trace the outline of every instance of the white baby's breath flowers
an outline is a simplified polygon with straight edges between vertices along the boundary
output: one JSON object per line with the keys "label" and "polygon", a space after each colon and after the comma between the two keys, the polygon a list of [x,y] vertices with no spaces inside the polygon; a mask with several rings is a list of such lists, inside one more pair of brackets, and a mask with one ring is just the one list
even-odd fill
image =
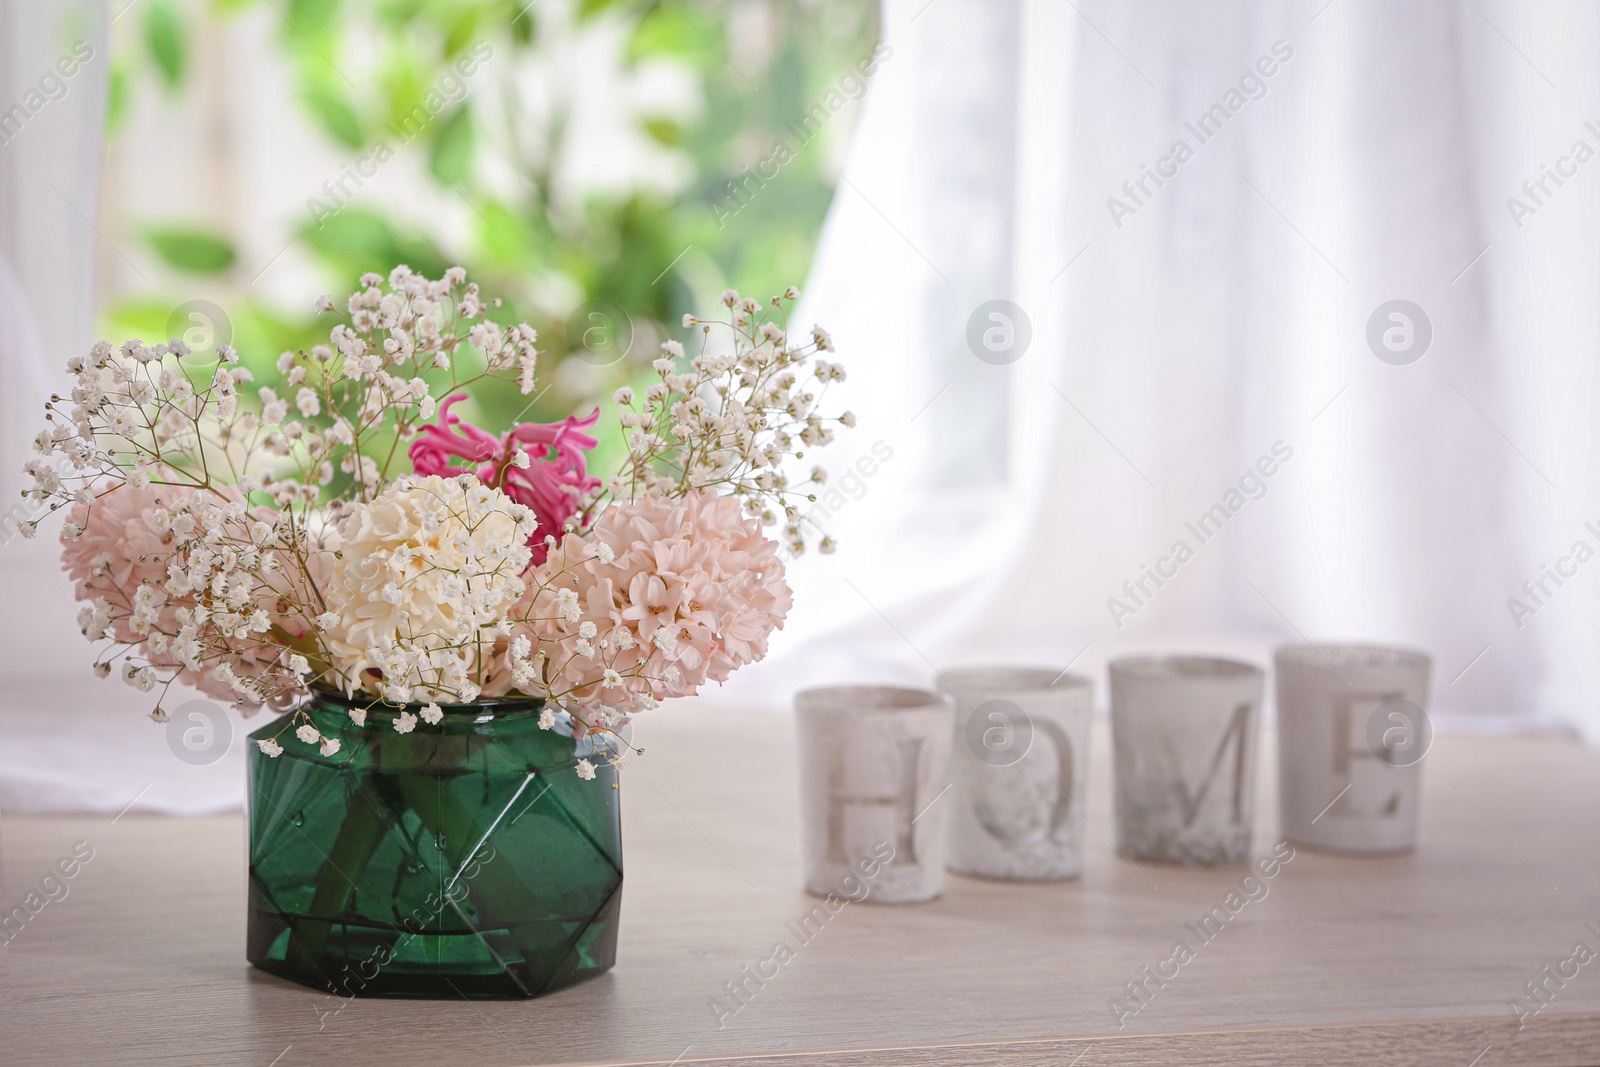
{"label": "white baby's breath flowers", "polygon": [[584,758],[577,761],[576,767],[576,771],[579,778],[585,780],[593,780],[596,774],[596,770],[592,762],[588,758]]}
{"label": "white baby's breath flowers", "polygon": [[[685,326],[701,326],[705,343],[681,373],[685,350],[678,341],[665,342],[652,366],[659,379],[647,387],[640,407],[631,388],[616,393],[629,454],[624,468],[611,485],[612,493],[634,501],[647,494],[674,497],[709,487],[723,487],[765,525],[781,524],[789,552],[799,554],[807,547],[800,508],[817,500],[804,481],[792,485],[783,468],[787,460],[803,458],[806,449],[830,444],[836,425],[854,425],[854,415],[828,416],[821,413],[827,385],[845,380],[843,366],[818,357],[834,347],[825,329],[813,326],[809,344],[802,344],[776,318],[786,301],[797,299],[798,289],[791,287],[764,307],[730,289],[723,292],[719,301],[733,312],[728,322],[716,323],[686,315]],[[710,343],[713,326],[731,333],[731,349],[715,349]]]}

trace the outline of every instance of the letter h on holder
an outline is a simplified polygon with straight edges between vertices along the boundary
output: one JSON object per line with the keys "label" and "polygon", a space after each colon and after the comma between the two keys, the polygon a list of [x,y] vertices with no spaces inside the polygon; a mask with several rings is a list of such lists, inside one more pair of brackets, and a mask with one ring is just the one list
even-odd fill
{"label": "letter h on holder", "polygon": [[[841,686],[806,690],[796,695],[802,805],[803,853],[807,890],[822,897],[839,892],[842,878],[860,869],[869,852],[883,865],[882,878],[874,882],[872,898],[877,903],[913,903],[935,899],[944,889],[947,805],[941,808],[939,799],[948,787],[955,706],[947,696],[924,690],[886,686]],[[892,859],[877,854],[874,843],[893,847]]]}
{"label": "letter h on holder", "polygon": [[895,790],[891,795],[863,795],[846,792],[842,782],[845,757],[842,744],[837,744],[828,761],[826,832],[826,860],[831,863],[848,864],[858,857],[847,856],[845,850],[845,814],[847,806],[886,809],[893,811],[896,848],[891,864],[914,866],[918,863],[913,824],[917,815],[917,770],[923,743],[922,738],[903,738],[894,746],[898,756],[898,772],[894,778]]}

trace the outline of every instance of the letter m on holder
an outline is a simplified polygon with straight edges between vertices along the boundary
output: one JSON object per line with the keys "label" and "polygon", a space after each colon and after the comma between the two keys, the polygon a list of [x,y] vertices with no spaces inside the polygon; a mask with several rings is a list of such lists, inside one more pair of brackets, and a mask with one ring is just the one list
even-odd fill
{"label": "letter m on holder", "polygon": [[842,782],[846,756],[841,746],[830,753],[827,794],[826,843],[825,859],[830,863],[847,864],[860,857],[846,855],[846,813],[850,810],[886,810],[891,813],[894,826],[895,853],[892,865],[917,865],[913,822],[918,814],[917,774],[923,740],[919,738],[904,738],[895,745],[894,777],[886,784],[895,791],[888,794],[860,795],[846,792]]}
{"label": "letter m on holder", "polygon": [[1232,823],[1243,824],[1243,804],[1245,787],[1246,747],[1249,742],[1248,729],[1252,705],[1246,702],[1237,707],[1215,749],[1205,778],[1192,794],[1181,772],[1181,764],[1169,745],[1167,754],[1172,770],[1173,787],[1183,815],[1183,825],[1186,829],[1193,824],[1212,786],[1232,753],[1232,771],[1228,776],[1231,793],[1230,809]]}

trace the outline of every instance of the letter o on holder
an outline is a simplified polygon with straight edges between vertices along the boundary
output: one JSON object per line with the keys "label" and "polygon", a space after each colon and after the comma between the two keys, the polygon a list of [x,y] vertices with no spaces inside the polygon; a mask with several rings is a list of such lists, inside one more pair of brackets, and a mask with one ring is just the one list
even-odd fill
{"label": "letter o on holder", "polygon": [[233,329],[230,317],[220,306],[208,300],[196,299],[185,302],[172,310],[167,323],[166,340],[182,340],[191,349],[191,356],[204,359],[217,357],[217,348],[232,343]]}
{"label": "letter o on holder", "polygon": [[1425,756],[1431,745],[1432,735],[1431,721],[1424,710],[1414,702],[1402,698],[1382,703],[1369,717],[1365,731],[1369,749],[1379,759],[1392,766],[1403,767],[1417,763]]}
{"label": "letter o on holder", "polygon": [[231,746],[233,731],[231,719],[226,711],[210,701],[194,700],[185,703],[170,715],[165,731],[168,747],[179,760],[192,766],[205,766],[215,763],[225,755]]}
{"label": "letter o on holder", "polygon": [[1410,300],[1396,299],[1381,304],[1372,313],[1366,325],[1366,338],[1370,349],[1382,362],[1397,366],[1409,365],[1421,359],[1431,345],[1433,332],[1430,318],[1420,306]]}
{"label": "letter o on holder", "polygon": [[580,360],[594,367],[608,367],[628,357],[635,339],[635,329],[630,315],[620,305],[604,300],[585,301],[573,311],[566,321],[566,337],[568,350]]}
{"label": "letter o on holder", "polygon": [[1032,332],[1030,318],[1020,306],[1008,300],[996,299],[981,303],[968,318],[966,338],[970,349],[979,360],[995,366],[1008,365],[1022,359],[1031,344]]}
{"label": "letter o on holder", "polygon": [[978,705],[968,717],[965,727],[965,739],[968,749],[980,762],[997,767],[1012,766],[1027,755],[1032,745],[1034,734],[1033,722],[1027,712],[1014,702],[1003,699],[993,699]]}

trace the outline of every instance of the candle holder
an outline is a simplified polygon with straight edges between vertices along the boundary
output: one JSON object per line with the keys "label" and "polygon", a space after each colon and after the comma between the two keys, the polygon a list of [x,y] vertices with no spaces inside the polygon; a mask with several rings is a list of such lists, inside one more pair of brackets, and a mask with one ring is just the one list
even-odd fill
{"label": "candle holder", "polygon": [[1421,794],[1421,761],[1431,742],[1431,727],[1426,715],[1431,659],[1424,652],[1377,646],[1285,646],[1275,655],[1281,815],[1284,835],[1293,842],[1324,851],[1379,854],[1409,851],[1415,847]]}
{"label": "candle holder", "polygon": [[959,873],[998,879],[1062,880],[1080,876],[1083,864],[1084,806],[1093,687],[1089,680],[1062,670],[1007,667],[977,667],[943,672],[938,685],[956,701],[948,868]]}
{"label": "candle holder", "polygon": [[1203,867],[1245,862],[1249,853],[1254,805],[1253,787],[1257,731],[1264,676],[1261,668],[1239,661],[1201,656],[1131,657],[1114,661],[1109,666],[1115,770],[1116,824],[1120,850],[1129,858]]}
{"label": "candle holder", "polygon": [[948,695],[910,688],[855,686],[805,690],[796,696],[801,788],[802,842],[806,889],[812,893],[888,903],[909,903],[935,899],[944,889],[949,800],[941,795],[949,786],[953,702]]}

